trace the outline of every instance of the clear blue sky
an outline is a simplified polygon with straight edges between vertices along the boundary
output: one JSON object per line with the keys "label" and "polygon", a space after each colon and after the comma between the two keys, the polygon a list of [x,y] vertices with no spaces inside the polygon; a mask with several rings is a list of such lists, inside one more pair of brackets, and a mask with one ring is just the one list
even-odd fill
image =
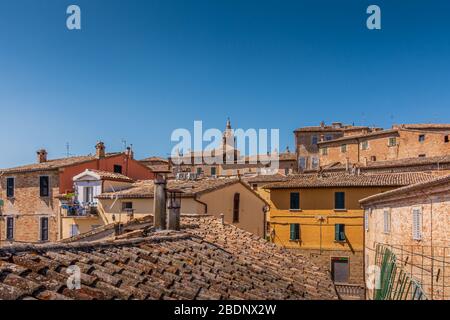
{"label": "clear blue sky", "polygon": [[[355,0],[329,1],[202,0],[1,0],[0,5],[0,142],[1,146],[0,167],[7,167],[36,161],[35,150],[45,147],[52,158],[65,156],[65,142],[70,142],[72,154],[91,153],[97,140],[104,140],[109,151],[122,150],[122,138],[133,144],[138,158],[154,155],[166,155],[171,149],[170,134],[174,128],[192,128],[194,120],[203,120],[205,127],[224,128],[227,116],[231,118],[233,126],[241,128],[280,128],[281,144],[293,146],[293,131],[296,127],[334,121],[388,127],[393,123],[432,122],[450,122],[450,2],[420,0],[373,1]],[[382,11],[382,31],[369,31],[366,27],[366,9],[369,4],[378,4]],[[69,4],[78,4],[82,11],[82,31],[66,30],[66,9]]]}

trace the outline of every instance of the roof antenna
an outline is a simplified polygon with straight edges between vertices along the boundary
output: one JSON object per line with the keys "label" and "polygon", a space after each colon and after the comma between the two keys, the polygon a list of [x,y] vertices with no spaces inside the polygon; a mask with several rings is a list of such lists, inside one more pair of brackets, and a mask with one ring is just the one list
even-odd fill
{"label": "roof antenna", "polygon": [[124,139],[121,140],[121,141],[123,145],[123,150],[126,150],[127,146],[127,141]]}
{"label": "roof antenna", "polygon": [[70,144],[68,141],[66,144],[66,157],[69,157],[73,155],[70,153]]}

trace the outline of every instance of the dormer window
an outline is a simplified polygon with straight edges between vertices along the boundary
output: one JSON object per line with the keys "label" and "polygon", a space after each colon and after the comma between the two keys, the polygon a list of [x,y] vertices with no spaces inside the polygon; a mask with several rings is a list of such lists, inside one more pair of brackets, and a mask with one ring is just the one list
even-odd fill
{"label": "dormer window", "polygon": [[114,173],[117,173],[122,174],[122,166],[120,165],[114,165],[113,169]]}

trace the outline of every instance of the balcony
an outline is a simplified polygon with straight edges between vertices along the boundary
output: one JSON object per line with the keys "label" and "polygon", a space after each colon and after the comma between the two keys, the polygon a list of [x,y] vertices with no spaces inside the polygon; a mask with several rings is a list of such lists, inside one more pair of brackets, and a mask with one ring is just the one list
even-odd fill
{"label": "balcony", "polygon": [[98,216],[98,211],[97,204],[95,203],[83,203],[79,204],[73,203],[69,203],[71,204],[62,204],[61,207],[62,212],[63,216],[68,217],[89,217]]}

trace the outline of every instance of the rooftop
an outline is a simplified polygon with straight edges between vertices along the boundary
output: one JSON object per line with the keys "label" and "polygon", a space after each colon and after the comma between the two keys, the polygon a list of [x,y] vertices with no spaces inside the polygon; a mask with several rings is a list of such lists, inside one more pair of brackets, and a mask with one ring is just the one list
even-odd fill
{"label": "rooftop", "polygon": [[399,196],[408,194],[415,191],[419,190],[426,193],[426,189],[432,187],[443,185],[450,186],[450,175],[444,175],[446,176],[441,176],[431,180],[410,185],[378,194],[370,196],[360,200],[359,202],[364,205],[365,204],[370,204],[370,203],[388,199],[394,196]]}
{"label": "rooftop", "polygon": [[[40,163],[36,163],[10,168],[4,169],[0,169],[0,172],[5,173],[20,173],[24,172],[45,171],[54,170],[74,165],[92,161],[98,159],[93,155],[88,155],[86,156],[79,156],[69,157],[58,159],[49,160],[45,162]],[[116,156],[121,154],[121,152],[117,152],[115,153],[107,153],[104,157],[111,157]]]}
{"label": "rooftop", "polygon": [[384,135],[397,134],[399,130],[395,129],[387,129],[385,130],[380,130],[362,134],[345,136],[331,140],[325,141],[321,141],[316,144],[321,145],[332,144],[338,142],[348,141],[366,138],[370,138]]}
{"label": "rooftop", "polygon": [[[327,272],[313,264],[307,259],[296,253],[286,250],[231,225],[222,225],[219,220],[209,217],[202,218],[182,218],[182,231],[144,231],[140,234],[116,240],[103,240],[87,243],[64,243],[41,245],[16,245],[0,249],[0,299],[43,299],[190,299],[337,299],[336,292]],[[81,289],[71,291],[67,286],[68,268],[75,265],[81,269]]]}
{"label": "rooftop", "polygon": [[283,182],[279,182],[268,184],[263,188],[272,189],[301,188],[348,187],[361,187],[404,186],[416,183],[428,181],[432,180],[435,176],[430,174],[417,172],[407,173],[372,174],[349,174],[345,173],[339,174],[322,173],[321,175],[317,174],[303,174],[292,176],[287,180]]}
{"label": "rooftop", "polygon": [[91,172],[92,173],[101,180],[119,181],[126,182],[133,182],[134,180],[130,178],[129,177],[119,173],[105,171],[93,169],[86,169],[85,171],[81,173],[74,177],[74,179],[75,179]]}

